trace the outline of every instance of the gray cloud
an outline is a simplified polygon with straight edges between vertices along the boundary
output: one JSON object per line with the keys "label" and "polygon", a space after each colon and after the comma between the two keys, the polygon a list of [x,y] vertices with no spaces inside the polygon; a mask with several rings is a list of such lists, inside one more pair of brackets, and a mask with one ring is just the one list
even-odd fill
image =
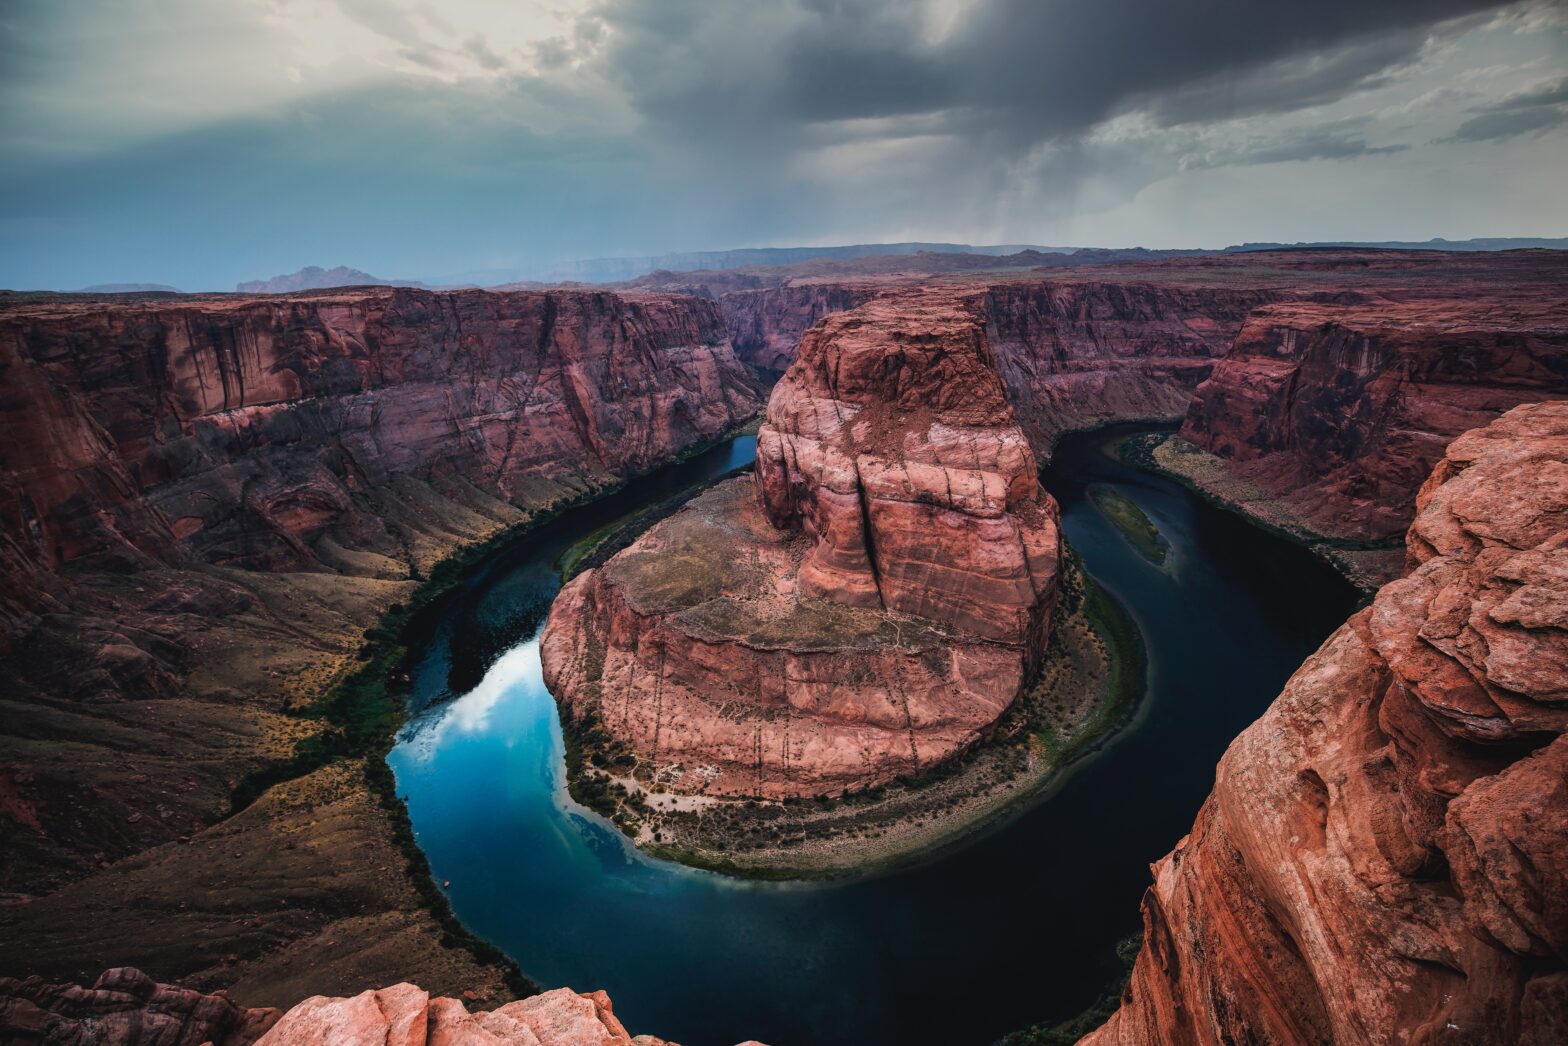
{"label": "gray cloud", "polygon": [[1560,80],[1545,82],[1511,94],[1497,101],[1473,107],[1470,111],[1476,114],[1467,119],[1449,136],[1440,140],[1447,142],[1472,142],[1495,141],[1524,135],[1541,133],[1568,122],[1568,76]]}
{"label": "gray cloud", "polygon": [[1368,156],[1393,154],[1408,150],[1411,146],[1402,143],[1378,146],[1369,145],[1363,132],[1353,129],[1366,121],[1350,121],[1351,127],[1332,125],[1302,131],[1288,136],[1246,140],[1185,158],[1182,165],[1188,169],[1234,165],[1242,166],[1325,159],[1342,160]]}
{"label": "gray cloud", "polygon": [[[956,239],[1172,246],[1357,234],[1394,238],[1554,232],[1531,223],[1568,221],[1568,209],[1511,157],[1520,149],[1562,149],[1563,81],[1528,84],[1525,78],[1568,69],[1567,36],[1534,4],[1494,21],[1498,0],[1324,0],[1308,9],[1278,0],[962,0],[593,0],[578,19],[511,36],[459,1],[348,0],[301,81],[285,79],[299,40],[317,26],[259,17],[255,8],[173,0],[162,14],[130,17],[113,0],[15,0],[0,28],[0,285],[67,286],[132,278],[211,288],[308,264],[351,264],[387,277],[416,277],[573,257],[828,240]],[[1278,201],[1318,194],[1310,219]],[[1468,177],[1509,184],[1510,192],[1476,192]],[[1492,155],[1456,143],[1511,140]],[[364,48],[338,61],[340,39]],[[1410,171],[1429,189],[1415,200]]]}
{"label": "gray cloud", "polygon": [[[1143,105],[1168,124],[1313,106],[1376,84],[1418,55],[1434,24],[1503,7],[1497,0],[1324,0],[1306,11],[1296,5],[1220,0],[1194,6],[1159,0],[1101,0],[1097,3],[984,0],[965,11],[958,31],[935,43],[925,39],[914,6],[890,0],[731,0],[708,6],[664,0],[609,0],[593,14],[616,31],[605,60],[643,113],[686,134],[764,121],[774,135],[826,121],[950,112],[952,127],[1018,146],[1085,131],[1116,112]],[[715,35],[724,40],[721,54],[708,45]]]}

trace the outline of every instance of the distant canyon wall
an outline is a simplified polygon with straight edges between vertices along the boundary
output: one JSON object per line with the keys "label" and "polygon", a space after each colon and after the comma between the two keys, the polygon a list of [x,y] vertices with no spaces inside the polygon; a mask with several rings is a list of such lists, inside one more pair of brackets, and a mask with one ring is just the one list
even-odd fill
{"label": "distant canyon wall", "polygon": [[1232,463],[1238,475],[1273,493],[1313,529],[1330,536],[1363,539],[1397,538],[1412,521],[1414,494],[1453,437],[1520,404],[1568,395],[1568,301],[1518,293],[1473,293],[1452,299],[1390,300],[1379,296],[1344,303],[1298,302],[1263,307],[1251,313],[1232,347],[1195,394],[1180,431],[1181,438]]}

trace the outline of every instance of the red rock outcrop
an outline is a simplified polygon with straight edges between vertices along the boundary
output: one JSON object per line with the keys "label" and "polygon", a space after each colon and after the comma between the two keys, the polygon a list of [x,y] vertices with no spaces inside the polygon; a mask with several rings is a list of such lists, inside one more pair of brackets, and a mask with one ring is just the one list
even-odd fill
{"label": "red rock outcrop", "polygon": [[8,543],[29,562],[48,569],[96,555],[118,556],[128,563],[197,561],[268,570],[335,567],[318,546],[327,537],[347,548],[393,551],[399,542],[355,501],[404,477],[417,478],[451,500],[482,509],[497,499],[515,505],[613,480],[723,431],[756,410],[759,396],[731,351],[714,305],[687,298],[556,292],[545,294],[363,289],[285,298],[223,298],[90,306],[70,300],[16,306],[0,314],[0,374],[5,375],[3,520]]}
{"label": "red rock outcrop", "polygon": [[1144,905],[1145,940],[1120,1011],[1086,1042],[1096,1046],[1168,1043],[1556,1043],[1568,1032],[1568,564],[1568,402],[1523,405],[1454,441],[1416,497],[1417,515],[1407,537],[1410,572],[1385,587],[1306,662],[1264,716],[1231,744],[1191,834],[1157,865]]}
{"label": "red rock outcrop", "polygon": [[1415,493],[1451,439],[1519,404],[1568,394],[1568,279],[1566,275],[1554,296],[1530,288],[1458,290],[1454,298],[1372,296],[1355,303],[1292,302],[1259,308],[1249,316],[1233,347],[1195,394],[1179,435],[1183,439],[1232,463],[1239,477],[1277,495],[1293,513],[1322,534],[1373,540],[1398,536],[1412,520]]}
{"label": "red rock outcrop", "polygon": [[452,998],[434,998],[413,984],[404,983],[346,998],[312,997],[291,1008],[258,1042],[258,1046],[678,1046],[648,1035],[631,1036],[613,1012],[610,998],[602,991],[581,994],[562,987],[488,1011],[469,1012],[463,1001]]}
{"label": "red rock outcrop", "polygon": [[49,1043],[64,1046],[198,1046],[207,1042],[219,1046],[250,1046],[276,1023],[281,1015],[277,1009],[252,1009],[239,1006],[222,993],[210,995],[157,983],[133,967],[107,970],[91,988],[47,983],[37,976],[21,980],[0,977],[0,1041],[10,1044]]}
{"label": "red rock outcrop", "polygon": [[881,298],[823,321],[809,332],[793,365],[774,391],[759,439],[756,477],[721,485],[657,526],[609,563],[574,580],[557,598],[543,636],[544,677],[570,717],[594,719],[636,754],[653,777],[680,790],[771,797],[830,793],[877,783],[945,761],[980,739],[1015,700],[1042,646],[1054,603],[1059,545],[1055,502],[1038,485],[1034,455],[1012,417],[973,295],[939,294]]}
{"label": "red rock outcrop", "polygon": [[[92,989],[43,983],[38,977],[22,981],[0,978],[0,1039],[7,1043],[56,1043],[68,1046],[249,1046],[255,1042],[268,1046],[679,1046],[650,1035],[632,1036],[616,1016],[606,992],[578,993],[562,987],[487,1011],[470,1012],[462,999],[435,997],[411,983],[403,983],[345,998],[311,997],[282,1013],[275,1009],[245,1009],[221,994],[209,995],[157,984],[138,969],[120,968],[105,972]],[[763,1046],[751,1040],[739,1046]]]}

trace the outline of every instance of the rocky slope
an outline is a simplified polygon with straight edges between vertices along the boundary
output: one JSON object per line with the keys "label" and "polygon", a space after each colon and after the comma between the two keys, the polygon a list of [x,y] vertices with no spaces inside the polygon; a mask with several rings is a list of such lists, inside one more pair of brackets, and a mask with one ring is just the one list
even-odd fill
{"label": "rocky slope", "polygon": [[578,993],[562,988],[486,1011],[470,1012],[463,999],[435,996],[407,982],[345,998],[313,996],[283,1013],[271,1008],[246,1009],[222,994],[209,995],[158,984],[134,967],[107,970],[91,989],[47,983],[36,977],[22,981],[0,978],[0,1039],[8,1043],[48,1042],[72,1046],[252,1046],[508,1046],[678,1046],[649,1035],[631,1036],[613,1012],[611,1001],[604,992]]}
{"label": "rocky slope", "polygon": [[1179,437],[1231,463],[1235,477],[1272,493],[1313,530],[1334,537],[1375,540],[1400,535],[1412,519],[1414,494],[1452,438],[1518,404],[1568,394],[1568,298],[1509,288],[1476,290],[1454,300],[1372,296],[1354,302],[1277,304],[1252,311],[1230,351],[1194,396]]}
{"label": "rocky slope", "polygon": [[979,311],[971,297],[945,293],[883,298],[824,321],[809,332],[794,363],[773,393],[759,439],[756,478],[731,481],[698,499],[605,565],[568,584],[554,604],[541,644],[545,678],[570,717],[599,724],[638,761],[637,775],[687,791],[774,797],[836,793],[930,768],[974,744],[1012,704],[1042,646],[1054,599],[1059,549],[1055,502],[1037,484],[1035,459],[1006,401]]}
{"label": "rocky slope", "polygon": [[[104,301],[15,295],[0,310],[0,658],[5,756],[0,761],[0,819],[6,822],[0,881],[27,903],[0,911],[0,944],[43,937],[52,947],[29,951],[29,970],[81,974],[83,966],[142,960],[159,977],[201,971],[210,985],[242,982],[253,960],[308,937],[334,940],[326,928],[345,912],[407,912],[413,902],[382,811],[352,782],[310,779],[310,796],[247,810],[254,832],[226,821],[237,850],[215,867],[205,845],[183,845],[228,811],[230,791],[250,770],[284,757],[313,725],[282,713],[323,693],[384,609],[407,596],[441,556],[714,437],[755,412],[761,395],[732,350],[713,304],[669,295],[445,293],[382,288],[265,298],[224,297]],[[271,813],[315,804],[335,810],[344,831],[278,858],[267,842]],[[199,880],[208,883],[177,916],[193,923],[176,949],[145,927],[160,894]],[[192,952],[192,941],[228,936],[217,913],[239,890],[249,911],[231,960]],[[434,927],[392,914],[379,932],[432,959],[443,951],[411,944]],[[306,885],[256,873],[267,860],[317,862]],[[481,973],[425,967],[426,983],[467,985]],[[365,853],[383,846],[399,871],[362,866]],[[88,947],[71,947],[76,919],[93,925]],[[383,979],[385,953],[357,967]],[[136,872],[115,861],[145,850]]]}
{"label": "rocky slope", "polygon": [[1230,746],[1192,832],[1157,865],[1144,905],[1145,942],[1120,1010],[1089,1044],[1264,1042],[1562,1042],[1568,1031],[1568,736],[1568,403],[1523,405],[1454,441],[1420,490],[1407,542],[1410,572],[1386,587],[1306,661],[1265,715]]}

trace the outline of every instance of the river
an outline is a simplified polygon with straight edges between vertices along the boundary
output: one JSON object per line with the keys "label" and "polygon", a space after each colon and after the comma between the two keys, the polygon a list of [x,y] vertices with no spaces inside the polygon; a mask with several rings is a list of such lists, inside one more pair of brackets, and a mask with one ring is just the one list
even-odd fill
{"label": "river", "polygon": [[[410,721],[389,757],[421,845],[463,923],[504,951],[541,985],[608,990],[625,1025],[693,1046],[726,1046],[753,1037],[775,1046],[983,1043],[1033,1021],[1068,1018],[1092,1002],[1118,968],[1113,945],[1140,926],[1138,907],[1149,867],[1187,831],[1213,780],[1215,763],[1230,740],[1262,712],[1294,669],[1355,608],[1355,590],[1310,553],[1207,504],[1173,481],[1122,465],[1106,448],[1131,426],[1064,437],[1043,479],[1063,509],[1063,528],[1090,573],[1128,608],[1142,632],[1149,657],[1148,692],[1135,721],[1024,812],[934,860],[854,883],[789,884],[741,881],[645,858],[605,822],[567,797],[557,708],[541,680],[537,640],[528,638],[504,652],[472,690],[453,696],[446,687],[453,637],[473,628],[495,628],[546,601],[560,587],[553,564],[573,540],[638,507],[750,462],[756,440],[743,436],[552,521],[494,556],[442,602],[415,650]],[[1088,483],[1110,484],[1143,509],[1171,546],[1163,569],[1141,558],[1085,495]]]}

